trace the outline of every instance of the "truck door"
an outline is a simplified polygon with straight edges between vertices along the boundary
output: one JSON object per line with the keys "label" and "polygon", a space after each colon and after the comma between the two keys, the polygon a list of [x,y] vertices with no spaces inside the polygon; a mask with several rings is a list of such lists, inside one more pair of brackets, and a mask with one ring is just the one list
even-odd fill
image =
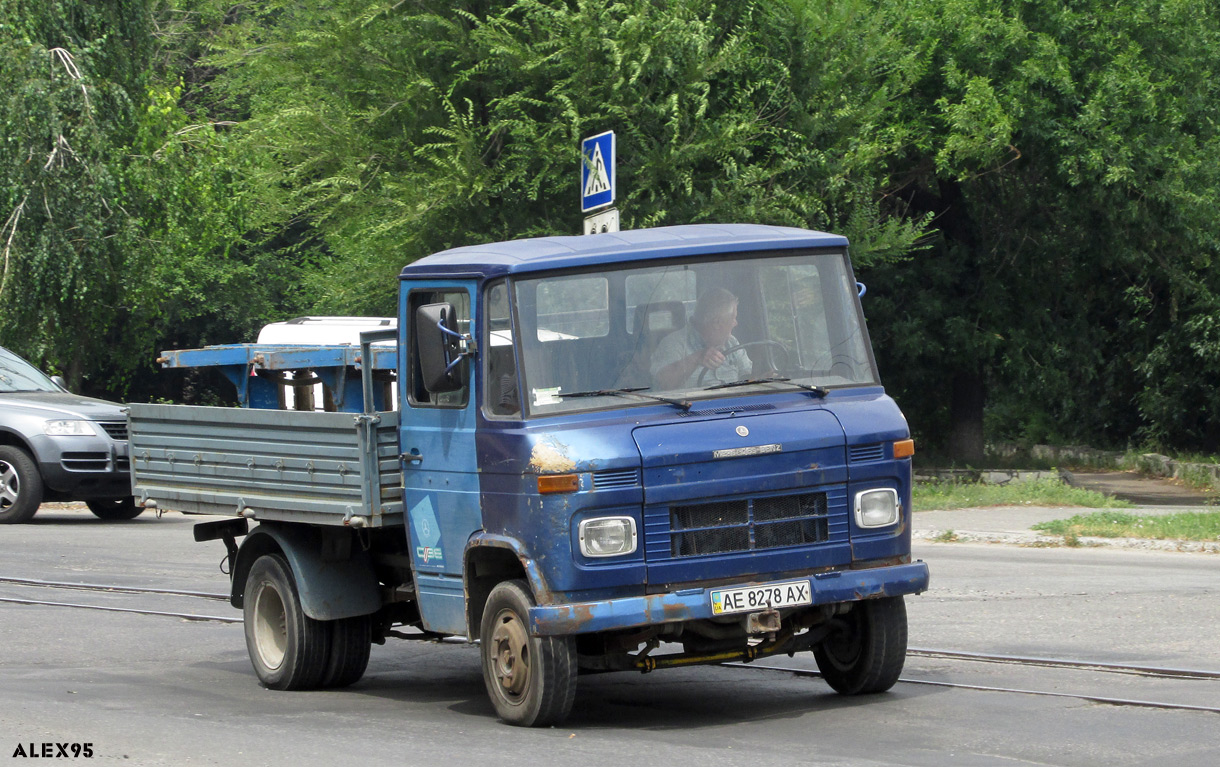
{"label": "truck door", "polygon": [[466,634],[462,555],[470,535],[482,527],[475,441],[476,409],[473,380],[477,366],[470,361],[462,362],[462,387],[454,392],[429,393],[423,384],[416,348],[416,309],[429,304],[445,303],[454,306],[459,333],[469,333],[476,325],[472,311],[475,282],[439,281],[415,288],[404,282],[400,310],[400,325],[406,327],[404,343],[400,343],[399,369],[407,372],[400,377],[402,412],[400,442],[403,453],[404,506],[407,516],[406,531],[413,561],[422,621],[428,630],[449,634]]}

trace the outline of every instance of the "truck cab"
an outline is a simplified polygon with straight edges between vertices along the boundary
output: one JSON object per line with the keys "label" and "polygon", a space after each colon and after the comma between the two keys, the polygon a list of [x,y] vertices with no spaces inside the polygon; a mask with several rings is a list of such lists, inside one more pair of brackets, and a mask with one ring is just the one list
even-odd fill
{"label": "truck cab", "polygon": [[[456,249],[417,261],[402,271],[400,322],[414,334],[403,345],[406,394],[400,436],[404,454],[404,500],[424,625],[431,631],[477,636],[487,613],[484,599],[509,571],[528,586],[530,635],[592,637],[606,632],[669,635],[694,651],[749,644],[750,638],[787,631],[797,615],[822,605],[919,591],[927,582],[926,566],[910,562],[910,434],[902,414],[880,385],[843,237],[759,226],[693,226],[577,238],[553,238]],[[434,330],[422,309],[443,303],[458,332],[474,347],[453,384],[431,392],[420,359]],[[714,322],[733,325],[718,347],[725,362],[714,369],[700,364],[665,381],[659,371],[703,349]],[[719,296],[724,313],[700,317],[701,304]]]}
{"label": "truck cab", "polygon": [[[270,627],[298,610],[306,620],[367,619],[375,641],[403,623],[428,636],[460,636],[480,641],[484,679],[499,716],[516,725],[554,724],[568,714],[580,671],[649,670],[812,651],[828,684],[844,694],[881,692],[896,682],[907,650],[904,596],[926,590],[929,570],[910,556],[911,442],[905,417],[880,384],[844,237],[806,230],[752,225],[699,225],[515,241],[446,250],[402,269],[397,331],[397,467],[401,472],[400,517],[380,516],[380,527],[345,516],[354,544],[338,549],[368,564],[343,587],[381,595],[360,601],[364,616],[325,614],[259,569],[258,558],[278,548],[336,547],[293,531],[291,516],[262,517],[276,539],[234,549],[234,604],[247,608],[247,637],[256,670],[268,686],[286,686],[257,654],[277,637],[257,636],[260,617]],[[324,585],[309,556],[285,551],[289,580],[298,593],[333,588],[333,571]],[[262,615],[257,604],[269,588],[281,604],[284,614]],[[342,660],[288,658],[283,664],[333,664]],[[299,677],[316,686],[320,672]]]}

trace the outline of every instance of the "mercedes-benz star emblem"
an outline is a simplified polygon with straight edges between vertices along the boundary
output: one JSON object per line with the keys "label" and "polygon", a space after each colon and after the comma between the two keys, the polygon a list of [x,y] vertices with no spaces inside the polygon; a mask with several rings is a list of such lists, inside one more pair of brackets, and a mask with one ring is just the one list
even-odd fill
{"label": "mercedes-benz star emblem", "polygon": [[746,426],[741,425],[736,427],[736,432],[739,436],[744,437],[748,436],[750,432]]}

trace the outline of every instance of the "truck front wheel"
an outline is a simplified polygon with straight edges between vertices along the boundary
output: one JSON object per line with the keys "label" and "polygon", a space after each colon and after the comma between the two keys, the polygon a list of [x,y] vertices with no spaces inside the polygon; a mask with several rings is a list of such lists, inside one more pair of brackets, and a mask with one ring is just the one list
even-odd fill
{"label": "truck front wheel", "polygon": [[843,618],[844,628],[830,636],[813,650],[818,668],[826,682],[840,694],[853,695],[883,692],[891,688],[897,681],[903,668],[907,646],[907,619],[902,596],[858,602]]}
{"label": "truck front wheel", "polygon": [[306,615],[303,611],[292,573],[285,559],[280,554],[264,554],[255,561],[249,572],[244,593],[244,625],[248,652],[258,679],[270,690],[298,690],[315,688],[320,685],[330,666],[330,651],[331,627]]}
{"label": "truck front wheel", "polygon": [[489,594],[480,628],[482,669],[489,696],[499,717],[509,724],[521,726],[545,726],[559,723],[569,715],[574,698],[577,680],[577,658],[573,637],[538,637],[529,635],[528,610],[535,604],[525,582],[514,580],[499,583]]}

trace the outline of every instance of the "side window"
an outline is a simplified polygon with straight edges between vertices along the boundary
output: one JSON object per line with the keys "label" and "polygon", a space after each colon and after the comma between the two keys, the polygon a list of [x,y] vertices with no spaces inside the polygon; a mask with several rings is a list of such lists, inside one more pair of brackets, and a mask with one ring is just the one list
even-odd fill
{"label": "side window", "polygon": [[519,414],[521,410],[516,363],[516,344],[512,328],[508,286],[504,280],[489,285],[484,295],[484,310],[487,323],[487,337],[484,342],[486,371],[485,378],[485,408],[491,415],[508,416]]}
{"label": "side window", "polygon": [[462,388],[452,392],[429,393],[423,384],[416,345],[416,333],[418,329],[414,326],[416,311],[421,306],[438,303],[449,303],[454,307],[457,317],[457,332],[465,334],[471,332],[470,294],[461,288],[440,290],[413,290],[408,297],[408,322],[412,324],[408,335],[410,347],[409,352],[411,370],[408,389],[408,400],[412,406],[458,408],[465,406],[469,399],[470,381],[470,362],[462,363],[463,377]]}

